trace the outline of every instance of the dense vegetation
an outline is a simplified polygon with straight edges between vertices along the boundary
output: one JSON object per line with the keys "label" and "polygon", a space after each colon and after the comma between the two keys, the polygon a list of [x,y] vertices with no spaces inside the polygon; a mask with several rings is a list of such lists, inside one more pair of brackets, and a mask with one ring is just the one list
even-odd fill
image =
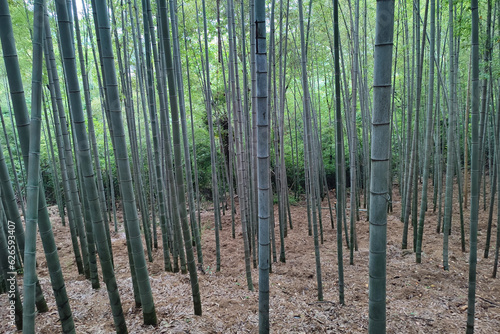
{"label": "dense vegetation", "polygon": [[[217,271],[220,267],[219,231],[221,211],[230,210],[234,237],[235,214],[241,217],[248,289],[253,289],[250,267],[259,265],[263,277],[269,276],[269,252],[277,253],[274,237],[279,238],[279,260],[285,262],[285,238],[292,225],[289,216],[290,201],[306,200],[310,235],[314,237],[319,301],[322,297],[320,246],[323,242],[322,200],[327,200],[338,242],[339,301],[344,304],[342,248],[345,239],[351,265],[356,247],[356,221],[361,207],[370,214],[372,239],[370,261],[370,332],[385,330],[385,292],[385,255],[386,211],[390,209],[393,190],[402,195],[403,249],[413,245],[417,262],[422,262],[422,238],[426,210],[438,210],[437,232],[450,230],[454,183],[458,183],[462,250],[466,251],[463,212],[470,204],[471,287],[475,285],[475,260],[479,196],[487,207],[486,186],[493,209],[498,180],[500,116],[499,86],[500,68],[499,3],[492,0],[468,3],[447,1],[318,1],[173,1],[60,1],[56,2],[1,0],[2,50],[6,66],[0,66],[0,104],[4,135],[0,141],[7,164],[12,187],[2,189],[4,203],[17,200],[26,223],[26,246],[19,244],[21,262],[34,268],[34,244],[37,225],[49,235],[43,242],[46,255],[55,246],[44,204],[57,205],[62,219],[69,222],[78,270],[98,287],[96,253],[105,276],[117,332],[127,331],[113,272],[110,226],[126,230],[136,305],[142,305],[145,324],[157,324],[143,249],[152,262],[151,250],[162,245],[165,270],[190,272],[195,314],[202,314],[196,264],[203,265],[200,231],[200,200],[213,202],[217,252]],[[62,291],[58,305],[64,331],[73,331],[70,311]],[[35,273],[26,268],[25,287],[31,301],[40,296]],[[65,290],[53,256],[54,291]],[[269,332],[268,305],[261,305],[261,329]],[[443,267],[448,270],[448,233],[443,233]],[[21,219],[10,206],[6,217],[22,230]],[[470,293],[468,330],[473,330],[474,292]],[[116,201],[123,201],[125,222],[116,221]],[[35,304],[29,304],[26,320],[33,325]],[[270,215],[269,204],[278,204],[278,217]],[[434,186],[434,194],[426,194],[430,181]],[[329,194],[334,188],[336,201],[331,204]],[[488,229],[487,255],[492,231]],[[24,87],[23,97],[14,87]]]}
{"label": "dense vegetation", "polygon": [[[321,2],[312,6],[307,24],[311,41],[308,47],[312,56],[308,56],[309,70],[314,78],[311,82],[314,93],[313,102],[318,113],[325,172],[331,189],[335,187],[335,133],[332,114],[334,101],[333,84],[333,51],[332,2]],[[289,184],[293,187],[298,182],[300,191],[304,190],[304,159],[292,160],[291,150],[296,150],[299,157],[303,156],[301,129],[303,125],[300,113],[300,53],[293,49],[298,43],[298,17],[297,4],[292,1],[289,5],[288,13],[290,46],[287,55],[287,104],[286,108],[285,159]],[[414,46],[410,24],[415,14],[411,9],[411,3],[400,2],[395,13],[395,43],[394,120],[393,161],[394,174],[401,182],[400,156],[405,150],[405,119],[409,103],[408,78],[403,74],[415,67],[415,59],[409,59]],[[202,84],[199,51],[195,1],[183,3],[186,27],[179,26],[179,36],[186,35],[188,61],[192,67],[190,84],[194,122],[194,135],[199,171],[199,182],[202,193],[211,198],[210,159],[210,146],[206,141],[208,130]],[[467,93],[467,81],[470,63],[470,30],[471,16],[466,4],[459,4],[454,19],[458,58],[457,97],[462,120],[464,116]],[[24,86],[29,87],[31,80],[32,45],[29,37],[33,18],[28,3],[13,0],[10,5],[18,54]],[[374,28],[374,4],[368,2],[360,8],[361,23],[359,34],[364,40],[360,43],[360,61],[363,84],[367,85],[367,107],[371,109],[371,83],[373,79],[373,38],[370,34]],[[207,4],[207,30],[209,42],[209,58],[217,60],[221,52],[227,53],[227,18],[221,3],[211,2]],[[213,94],[214,118],[216,133],[227,146],[227,119],[223,77],[220,60],[211,65],[211,87]],[[349,19],[354,14],[351,7],[341,3],[341,33],[344,93],[349,95],[352,85],[350,69],[352,61],[351,46],[352,35]],[[41,144],[41,167],[47,191],[47,198],[50,203],[56,202],[50,152],[45,131]],[[5,69],[1,68],[2,84],[0,88],[2,110],[9,142],[16,143],[9,117],[11,109],[7,97],[8,92]],[[93,66],[87,66],[94,121],[99,123],[102,118],[97,77]],[[491,57],[481,68],[481,78],[500,75],[499,57]],[[447,2],[437,3],[440,24],[437,28],[441,36],[441,44],[446,43]],[[104,127],[98,125],[95,130],[101,164],[105,166]],[[367,126],[369,121],[362,118],[361,105],[358,103],[356,120],[358,137],[362,137],[363,126]],[[437,82],[446,83],[446,54],[441,46],[440,72]],[[131,40],[121,52],[129,52],[131,68],[137,67]],[[485,31],[487,2],[481,2],[480,30]],[[21,174],[20,151],[13,145],[12,150],[17,172]],[[89,47],[87,20],[82,22],[83,43]],[[480,34],[480,54],[485,54],[486,34]],[[459,137],[463,139],[465,122],[461,121],[457,129]],[[85,49],[86,62],[92,62],[91,50]],[[460,140],[461,158],[463,162],[464,141]],[[137,124],[142,125],[143,117],[138,111]],[[137,92],[137,81],[132,81],[133,93]],[[286,35],[276,28],[277,39]],[[423,59],[425,68],[429,60],[426,52]],[[485,148],[485,154],[491,154],[491,144]],[[121,17],[116,15],[116,25],[121,26]],[[421,17],[425,12],[425,3],[421,3]],[[235,15],[236,25],[240,24],[241,16]],[[183,64],[185,51],[183,46],[180,51]],[[60,61],[59,50],[55,48],[56,60]],[[441,137],[445,135],[446,126],[441,126]],[[220,45],[217,41],[219,32],[224,44]],[[134,94],[134,103],[140,103],[140,99]],[[128,4],[115,3],[117,9]],[[121,28],[117,31],[120,40],[123,33]],[[349,99],[343,102],[346,109],[350,103]],[[346,164],[349,165],[349,154],[345,154]],[[146,150],[146,143],[143,139],[141,148]],[[126,28],[131,34],[131,26],[127,24]],[[27,102],[29,107],[29,91],[27,91]],[[347,153],[347,136],[344,145]],[[360,149],[359,157],[366,152]],[[446,117],[439,123],[445,125]],[[425,101],[425,89],[421,98]],[[247,23],[249,13],[245,11]],[[440,102],[442,109],[447,106]],[[116,179],[116,169],[112,172]],[[143,168],[148,169],[145,162]],[[346,176],[350,171],[346,168]]]}

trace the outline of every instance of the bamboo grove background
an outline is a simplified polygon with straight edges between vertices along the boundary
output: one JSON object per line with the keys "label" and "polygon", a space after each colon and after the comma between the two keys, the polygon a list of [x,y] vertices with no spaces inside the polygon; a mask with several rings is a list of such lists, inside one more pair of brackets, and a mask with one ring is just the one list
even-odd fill
{"label": "bamboo grove background", "polygon": [[[461,234],[462,250],[470,252],[470,287],[467,331],[474,330],[474,300],[478,210],[490,210],[484,257],[493,249],[497,271],[500,229],[492,240],[498,183],[500,114],[498,2],[406,1],[266,1],[258,0],[58,1],[53,2],[0,0],[0,33],[4,66],[0,66],[0,100],[2,129],[0,157],[1,205],[0,218],[6,227],[7,220],[15,223],[17,269],[23,268],[23,303],[16,287],[16,323],[27,333],[34,332],[35,314],[47,309],[35,272],[36,234],[39,229],[64,333],[75,331],[46,205],[57,205],[61,219],[69,224],[77,271],[89,279],[94,290],[105,283],[117,333],[128,331],[114,275],[111,231],[125,230],[136,306],[141,306],[146,326],[158,324],[146,263],[152,260],[152,249],[162,248],[165,271],[189,273],[195,314],[202,314],[202,293],[198,287],[197,272],[203,265],[200,210],[208,202],[213,203],[217,259],[216,270],[224,270],[220,259],[219,234],[222,213],[231,215],[233,239],[237,216],[241,222],[248,289],[253,290],[251,267],[259,265],[259,329],[269,332],[269,272],[274,261],[286,262],[286,236],[293,227],[289,205],[305,199],[307,206],[309,233],[314,241],[318,300],[322,300],[321,249],[324,228],[335,228],[337,236],[339,303],[344,304],[343,253],[347,248],[351,265],[357,248],[356,231],[359,210],[366,210],[370,219],[370,333],[385,332],[385,261],[386,216],[395,191],[401,197],[404,228],[400,247],[414,249],[417,263],[422,261],[423,220],[428,209],[439,212],[435,231],[443,233],[443,268],[449,269],[448,247],[454,191],[458,191]],[[7,251],[9,229],[0,231],[1,251]],[[331,219],[322,218],[322,203],[327,203]],[[470,245],[465,245],[466,224],[470,223]],[[124,221],[117,220],[117,202],[124,213]],[[102,270],[104,282],[98,282],[98,267]],[[1,273],[12,271],[4,261]],[[273,205],[278,206],[278,216],[271,215]],[[466,221],[464,211],[470,210],[470,222]],[[430,182],[434,193],[426,191]]]}

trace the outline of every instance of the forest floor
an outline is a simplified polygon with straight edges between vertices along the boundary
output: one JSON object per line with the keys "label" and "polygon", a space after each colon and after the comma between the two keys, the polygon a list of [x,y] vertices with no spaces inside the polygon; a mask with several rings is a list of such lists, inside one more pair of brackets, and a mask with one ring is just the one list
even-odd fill
{"label": "forest floor", "polygon": [[[223,217],[223,229],[221,233],[221,272],[215,272],[215,240],[213,226],[213,211],[202,211],[204,272],[198,271],[203,310],[203,316],[194,316],[189,276],[163,271],[162,249],[154,250],[154,262],[148,264],[158,321],[158,327],[142,326],[142,313],[134,304],[124,233],[113,234],[112,238],[116,275],[129,333],[258,333],[258,269],[252,269],[254,291],[248,291],[246,283],[241,225],[237,220],[237,239],[231,238],[231,218],[228,212]],[[324,298],[323,302],[318,302],[313,238],[308,236],[306,203],[299,203],[291,207],[293,227],[285,241],[287,263],[273,263],[270,278],[270,311],[271,333],[366,333],[368,325],[368,278],[369,224],[363,211],[357,224],[358,250],[354,254],[354,265],[349,265],[349,253],[344,245],[343,252],[345,295],[345,305],[339,305],[336,232],[331,228],[329,210],[323,210],[324,242],[321,246],[321,263]],[[403,226],[400,220],[401,204],[397,190],[394,189],[393,212],[388,215],[387,268],[387,333],[465,333],[467,312],[468,274],[468,253],[461,252],[458,203],[454,206],[453,225],[449,249],[450,271],[442,270],[442,234],[436,234],[437,214],[429,210],[426,215],[423,245],[422,264],[416,264],[412,246],[413,231],[410,225],[408,250],[401,250]],[[77,273],[67,225],[63,228],[55,207],[51,207],[53,228],[77,333],[113,333],[113,324],[106,289],[92,290],[90,283]],[[480,210],[479,222],[476,315],[476,333],[497,333],[500,326],[500,278],[491,279],[494,257],[493,246],[488,259],[483,258],[488,212]],[[44,255],[38,239],[38,273],[50,310],[36,317],[37,333],[56,333],[61,331]],[[7,297],[4,293],[0,298],[0,318],[7,319]],[[16,333],[5,320],[0,322],[0,333]],[[468,213],[466,209],[466,245],[469,250]],[[279,256],[279,234],[276,228],[277,251]],[[492,245],[497,241],[493,234]],[[23,277],[18,277],[21,286]]]}

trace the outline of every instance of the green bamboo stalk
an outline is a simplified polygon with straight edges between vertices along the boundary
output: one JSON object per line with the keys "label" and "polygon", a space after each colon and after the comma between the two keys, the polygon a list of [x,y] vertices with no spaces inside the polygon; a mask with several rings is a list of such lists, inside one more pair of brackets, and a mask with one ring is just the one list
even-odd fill
{"label": "green bamboo stalk", "polygon": [[238,65],[235,42],[234,22],[232,22],[235,15],[232,6],[232,0],[227,0],[228,33],[229,39],[229,76],[231,91],[231,101],[233,105],[232,111],[233,111],[234,132],[236,151],[237,185],[238,199],[240,207],[240,212],[242,228],[242,235],[244,244],[245,262],[245,267],[247,286],[250,291],[253,291],[253,285],[251,273],[251,250],[255,251],[255,247],[251,248],[252,240],[249,226],[253,223],[249,219],[249,215],[250,207],[247,182],[249,182],[248,177],[248,165],[246,162],[246,156],[243,152],[243,139],[242,111],[240,89],[238,71]]}
{"label": "green bamboo stalk", "polygon": [[219,206],[220,206],[218,185],[217,164],[217,153],[215,141],[215,136],[213,127],[212,106],[212,98],[210,84],[210,66],[209,59],[208,36],[207,29],[206,6],[205,0],[202,1],[203,13],[204,36],[205,46],[205,59],[206,79],[205,92],[206,96],[205,99],[206,105],[210,139],[211,174],[212,176],[212,188],[214,211],[214,216],[216,247],[216,271],[220,271],[220,251],[219,232],[221,225],[221,220]]}
{"label": "green bamboo stalk", "polygon": [[23,332],[28,334],[35,333],[35,294],[36,272],[36,241],[38,214],[39,194],[40,160],[39,161],[40,151],[41,113],[42,91],[42,76],[43,54],[42,50],[43,22],[43,0],[36,0],[34,4],[34,13],[35,17],[34,22],[33,51],[32,84],[32,107],[30,128],[29,161],[28,165],[27,192],[26,239],[25,247],[23,290],[24,295],[23,306]]}
{"label": "green bamboo stalk", "polygon": [[156,179],[156,172],[154,162],[150,133],[150,129],[147,110],[148,111],[144,87],[144,57],[142,49],[142,39],[140,34],[137,39],[136,31],[140,31],[138,18],[134,24],[134,17],[138,17],[138,11],[137,7],[133,12],[131,1],[128,1],[132,31],[132,36],[134,47],[134,54],[135,58],[138,62],[137,70],[137,75],[139,84],[137,86],[137,95],[140,96],[144,123],[144,130],[146,142],[149,178],[150,192],[150,201],[153,225],[152,227],[153,233],[153,245],[156,250],[158,247],[157,232],[156,223],[155,196],[154,194],[158,194]]}
{"label": "green bamboo stalk", "polygon": [[[2,198],[5,202],[5,207],[4,207],[7,218],[9,221],[14,222],[15,230],[15,239],[20,251],[22,260],[24,261],[25,236],[24,232],[24,228],[22,223],[12,185],[9,174],[8,168],[3,153],[3,151],[0,146],[0,181]],[[0,115],[2,112],[1,107],[0,109]]]}
{"label": "green bamboo stalk", "polygon": [[[3,115],[0,111],[0,119],[2,124],[2,128],[5,136],[7,149],[11,166],[14,176],[14,180],[16,187],[17,195],[19,199],[23,218],[26,217],[25,206],[25,201],[23,193],[21,190],[21,184],[24,184],[25,180],[23,164],[21,160],[21,155],[17,155],[21,176],[19,179],[15,164],[15,160],[12,153],[12,148],[11,148]],[[5,91],[7,96],[9,112],[9,116],[11,123],[11,128],[14,129],[15,128],[14,121],[12,115],[12,111],[8,94],[8,90],[6,80],[5,81]],[[14,147],[16,152],[20,152],[19,151],[18,137],[16,131],[13,131],[14,137]],[[24,252],[24,246],[23,249]]]}
{"label": "green bamboo stalk", "polygon": [[[19,134],[19,140],[24,163],[24,170],[27,170],[29,147],[29,119],[23,87],[15,43],[13,36],[12,26],[12,22],[7,1],[0,1],[0,37],[5,65],[7,72],[7,76],[12,104]],[[36,292],[35,303],[39,312],[47,312],[48,308],[41,289],[39,283],[38,279],[36,279]],[[40,221],[44,224],[44,231],[50,223],[47,226],[48,218],[48,213],[43,203],[42,208],[42,216]],[[63,279],[57,273],[54,277],[56,281],[53,284],[54,290],[60,288],[60,283]],[[56,252],[53,251],[50,253],[55,259],[49,269],[57,268],[58,260]],[[46,243],[53,236],[49,230],[45,239],[41,240]],[[15,201],[12,201],[12,208],[13,212],[18,210]],[[45,203],[43,191],[41,191],[42,197],[41,202]],[[61,298],[65,297],[65,291],[62,291]],[[12,125],[15,123],[11,116]],[[16,150],[17,148],[17,138],[16,140]],[[57,284],[57,279],[61,280]],[[22,178],[24,181],[24,173]],[[21,165],[21,172],[23,170]],[[24,255],[24,248],[22,251]],[[24,217],[27,217],[25,213]]]}
{"label": "green bamboo stalk", "polygon": [[421,204],[418,226],[418,231],[416,249],[416,262],[421,263],[422,240],[423,236],[424,223],[425,213],[427,209],[427,191],[429,178],[429,174],[431,143],[431,138],[433,114],[432,112],[434,93],[434,64],[435,34],[435,0],[431,0],[430,37],[430,44],[429,57],[430,61],[429,66],[429,92],[427,98],[427,113],[426,117],[427,121],[424,147],[425,151],[424,158],[424,167]]}
{"label": "green bamboo stalk", "polygon": [[[102,52],[101,57],[106,74],[104,77],[105,80],[107,97],[110,108],[110,116],[111,124],[107,124],[113,128],[115,150],[122,193],[123,206],[130,236],[131,245],[142,304],[144,321],[144,325],[157,325],[157,320],[145,257],[142,243],[135,199],[125,138],[124,127],[121,113],[119,96],[111,37],[107,4],[104,2],[97,1],[95,7],[98,20],[97,25],[100,35],[101,50]],[[95,184],[92,191],[96,191]]]}
{"label": "green bamboo stalk", "polygon": [[358,87],[357,87],[359,71],[358,59],[359,47],[359,0],[355,0],[355,21],[353,26],[351,19],[354,41],[353,52],[352,85],[352,95],[350,119],[347,120],[350,125],[350,154],[349,158],[350,172],[350,243],[350,265],[354,265],[355,234],[357,215],[358,214],[356,196],[358,195],[357,184],[357,168],[356,164],[357,154],[357,147],[358,143],[356,123],[357,105],[357,95]]}
{"label": "green bamboo stalk", "polygon": [[477,251],[477,238],[479,205],[479,188],[480,178],[479,153],[480,155],[479,138],[479,82],[479,27],[478,0],[471,0],[472,22],[472,44],[472,93],[471,100],[472,104],[471,115],[472,134],[471,145],[471,179],[470,230],[469,277],[468,299],[467,318],[467,334],[474,334],[476,281]]}
{"label": "green bamboo stalk", "polygon": [[[16,226],[9,223],[5,214],[4,207],[0,199],[0,264],[4,283],[7,288],[9,303],[8,309],[11,313],[11,307],[14,306],[14,319],[17,330],[21,331],[23,328],[23,312],[22,303],[19,292],[17,280],[14,262],[14,251],[16,247]],[[0,147],[0,154],[2,152]]]}
{"label": "green bamboo stalk", "polygon": [[319,194],[317,182],[317,166],[314,157],[315,142],[313,134],[311,104],[310,99],[309,86],[307,74],[307,67],[306,44],[304,26],[304,20],[302,0],[299,0],[298,4],[299,8],[300,42],[301,58],[301,73],[302,85],[304,93],[303,100],[303,116],[305,124],[304,129],[304,148],[305,152],[304,157],[306,163],[307,161],[306,173],[308,173],[309,179],[306,185],[309,191],[309,198],[311,210],[311,215],[313,231],[313,236],[315,248],[315,260],[318,300],[323,301],[323,288],[321,270],[321,265],[319,243],[317,206],[319,199]]}
{"label": "green bamboo stalk", "polygon": [[[35,220],[35,234],[36,232],[36,221],[38,225],[46,259],[51,277],[51,282],[55,297],[63,332],[74,333],[74,323],[65,287],[60,264],[46,204],[44,189],[40,178],[33,176],[38,184],[38,195],[31,194],[30,199],[32,200],[36,199],[39,204],[31,204],[36,208],[38,221]],[[15,115],[25,165],[31,164],[34,170],[38,162],[29,163],[29,156],[31,152],[36,151],[38,144],[30,142],[30,123],[22,89],[22,82],[17,81],[16,77],[20,78],[20,72],[14,45],[12,40],[5,43],[9,51],[3,55],[13,55],[13,58],[9,57],[5,58],[7,67],[12,71],[9,76],[9,84],[11,87],[11,96],[16,94]],[[36,45],[33,46],[36,51],[36,57],[40,63],[36,65],[40,67],[36,75],[39,77],[33,76],[33,86],[37,88],[32,90],[32,108],[36,108],[40,107],[41,101],[41,70],[43,55],[42,48],[43,22],[43,4],[37,4],[36,25]],[[10,18],[7,22],[6,30],[12,32],[12,28]],[[29,311],[28,314],[24,313],[24,317],[33,317],[34,322],[34,316]],[[40,122],[40,113],[34,117]],[[26,238],[25,253],[28,246],[28,238]],[[35,325],[33,321],[28,327],[28,334],[30,331],[30,326]],[[27,215],[27,217],[34,217],[33,212]],[[35,130],[38,137],[41,129]],[[37,107],[33,101],[37,101],[39,99]],[[4,39],[2,39],[2,46],[4,46]],[[35,244],[33,252],[37,249]],[[35,275],[35,287],[37,283]],[[35,53],[32,58],[35,59]],[[42,11],[38,13],[38,9]]]}
{"label": "green bamboo stalk", "polygon": [[258,139],[257,146],[257,181],[258,191],[259,261],[259,333],[269,333],[270,326],[269,321],[269,234],[270,204],[270,197],[271,193],[270,189],[269,148],[269,119],[267,81],[267,74],[268,70],[266,62],[267,53],[266,44],[266,12],[264,0],[255,0],[255,49],[256,71],[256,90],[257,135]]}
{"label": "green bamboo stalk", "polygon": [[451,227],[452,215],[453,187],[453,178],[455,173],[454,156],[454,148],[455,142],[454,138],[455,118],[455,111],[453,108],[454,76],[454,53],[453,16],[454,14],[452,2],[450,0],[449,7],[449,73],[449,82],[448,105],[449,115],[448,113],[449,123],[447,141],[448,146],[446,164],[446,190],[443,227],[443,266],[445,270],[449,270],[448,255],[448,240]]}
{"label": "green bamboo stalk", "polygon": [[168,26],[166,4],[166,0],[160,0],[159,3],[161,22],[162,39],[165,55],[167,76],[170,101],[170,107],[172,122],[172,133],[176,174],[175,175],[175,182],[178,198],[177,203],[180,215],[181,222],[188,267],[191,283],[195,315],[202,315],[201,298],[199,288],[196,265],[195,262],[191,234],[187,218],[187,213],[185,199],[184,185],[181,156],[179,116],[179,111],[177,103],[172,55],[170,43],[170,36]]}
{"label": "green bamboo stalk", "polygon": [[[55,101],[55,106],[52,111],[53,113],[55,129],[59,136],[58,148],[65,165],[61,167],[64,177],[68,183],[66,186],[65,192],[67,199],[68,215],[70,227],[76,226],[80,240],[81,249],[84,271],[86,278],[97,277],[97,270],[94,264],[96,263],[95,256],[94,247],[86,234],[83,219],[81,203],[77,185],[70,139],[68,132],[68,127],[62,98],[59,78],[53,46],[47,11],[45,12],[45,41],[46,63],[49,81],[49,87],[52,101]],[[98,288],[99,283],[94,279],[92,282],[94,288]]]}
{"label": "green bamboo stalk", "polygon": [[[148,99],[151,124],[152,131],[155,167],[156,180],[155,180],[158,193],[158,201],[160,221],[160,225],[162,236],[163,253],[165,270],[172,271],[172,265],[170,259],[169,249],[171,245],[168,233],[166,205],[167,200],[165,196],[166,192],[161,163],[161,159],[160,137],[158,124],[155,98],[154,93],[153,72],[151,62],[151,44],[149,30],[147,20],[144,18],[144,35],[146,54],[146,74],[147,78],[146,83],[147,90],[146,91]],[[143,11],[143,15],[147,17],[147,1],[142,1]],[[162,95],[160,95],[160,107],[162,108],[164,104],[164,100]]]}
{"label": "green bamboo stalk", "polygon": [[335,79],[335,99],[336,103],[335,107],[336,111],[335,115],[336,129],[336,166],[335,170],[337,202],[336,205],[336,217],[337,229],[336,233],[337,245],[337,255],[339,278],[339,300],[341,304],[344,304],[344,291],[343,268],[342,228],[342,223],[343,211],[340,204],[345,200],[343,198],[344,194],[341,183],[343,177],[341,164],[342,160],[343,146],[343,139],[341,119],[341,102],[340,71],[340,45],[339,20],[338,18],[339,4],[338,0],[333,0],[334,12],[334,45]]}
{"label": "green bamboo stalk", "polygon": [[369,316],[368,333],[386,333],[386,260],[387,222],[388,190],[388,179],[390,175],[389,160],[391,136],[390,131],[390,98],[392,87],[391,79],[392,67],[393,34],[394,24],[394,0],[387,1],[377,0],[376,20],[373,95],[372,138],[371,154],[372,166],[371,170],[370,223],[369,285]]}
{"label": "green bamboo stalk", "polygon": [[77,44],[80,66],[80,70],[82,74],[82,80],[84,91],[85,104],[87,117],[89,136],[90,136],[93,156],[97,177],[97,182],[102,213],[102,216],[107,227],[107,235],[109,228],[109,221],[107,218],[107,208],[101,166],[97,147],[97,143],[95,133],[93,116],[88,75],[85,64],[85,58],[83,52],[80,29],[78,14],[77,13],[76,0],[72,0],[72,9],[74,13],[74,23],[77,40]]}
{"label": "green bamboo stalk", "polygon": [[[196,149],[194,125],[193,113],[192,98],[191,84],[190,77],[190,70],[188,52],[188,47],[185,20],[184,6],[184,2],[181,2],[181,5],[183,17],[183,23],[184,39],[185,51],[186,65],[187,77],[188,91],[189,101],[190,113],[192,144],[194,170],[195,184],[196,204],[198,219],[198,229],[200,235],[201,233],[201,214],[200,201],[199,180]],[[203,264],[202,252],[197,248],[198,262]],[[232,183],[230,183],[230,189],[232,189]],[[232,191],[229,193],[233,193]],[[201,244],[200,247],[201,250]]]}
{"label": "green bamboo stalk", "polygon": [[[62,226],[66,226],[65,217],[65,211],[64,206],[62,202],[62,195],[60,191],[59,173],[56,167],[56,158],[54,152],[52,136],[52,132],[48,117],[47,107],[44,94],[42,94],[42,98],[44,113],[45,127],[42,127],[44,135],[44,139],[49,149],[51,164],[52,171],[53,183],[56,196],[56,202],[61,220]],[[83,273],[83,266],[80,258],[76,260],[79,267],[79,273]]]}

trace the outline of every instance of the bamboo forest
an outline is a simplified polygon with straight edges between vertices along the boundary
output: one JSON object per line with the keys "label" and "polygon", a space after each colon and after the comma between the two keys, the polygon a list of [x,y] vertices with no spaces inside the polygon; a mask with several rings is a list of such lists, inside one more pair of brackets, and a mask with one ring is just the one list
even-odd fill
{"label": "bamboo forest", "polygon": [[500,326],[500,280],[497,276],[500,246],[500,147],[500,1],[494,0],[317,0],[0,0],[0,277],[0,333],[389,333],[498,333]]}

